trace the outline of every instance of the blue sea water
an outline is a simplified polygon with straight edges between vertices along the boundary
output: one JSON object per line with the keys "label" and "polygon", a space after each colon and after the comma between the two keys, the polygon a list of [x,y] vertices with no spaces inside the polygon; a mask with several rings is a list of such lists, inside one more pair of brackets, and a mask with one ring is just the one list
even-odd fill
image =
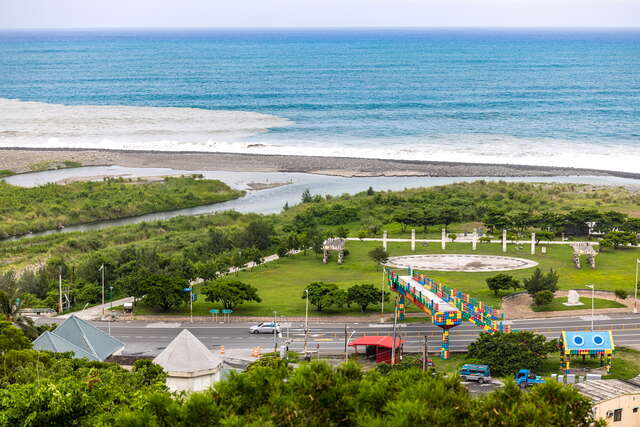
{"label": "blue sea water", "polygon": [[[22,103],[0,103],[0,146],[53,146],[249,152],[558,165],[640,172],[640,30],[353,30],[276,30],[24,31],[0,32],[0,98],[79,106],[76,110],[50,110],[42,116]],[[181,116],[173,122],[166,118],[174,114],[168,107],[262,113],[269,116]],[[81,109],[85,106],[123,106],[154,107],[134,110]],[[74,120],[85,121],[76,128]]]}

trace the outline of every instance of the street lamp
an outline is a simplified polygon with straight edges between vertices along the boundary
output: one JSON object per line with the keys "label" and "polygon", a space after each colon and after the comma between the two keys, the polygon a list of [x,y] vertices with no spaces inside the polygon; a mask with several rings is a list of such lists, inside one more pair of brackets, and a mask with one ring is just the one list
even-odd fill
{"label": "street lamp", "polygon": [[111,286],[109,287],[110,291],[110,296],[109,294],[110,302],[110,316],[108,325],[109,329],[109,335],[111,335],[111,323],[113,319],[113,301],[112,296],[113,286]]}
{"label": "street lamp", "polygon": [[384,291],[385,277],[386,269],[383,265],[382,277],[381,288],[381,314],[380,323],[384,323]]}
{"label": "street lamp", "polygon": [[307,355],[308,345],[308,319],[309,299],[309,293],[308,289],[305,289],[306,297],[305,318],[305,331],[304,346],[304,350],[305,356]]}
{"label": "street lamp", "polygon": [[274,311],[274,321],[273,325],[274,345],[274,352],[278,353],[276,352],[278,351],[277,344],[277,334],[278,334],[276,318],[277,320],[277,313],[278,312]]}
{"label": "street lamp", "polygon": [[638,287],[639,273],[640,259],[637,259],[636,266],[635,284],[634,303],[634,307],[633,312],[637,314],[637,299]]}
{"label": "street lamp", "polygon": [[595,285],[593,284],[588,284],[585,286],[591,289],[592,289],[592,301],[591,326],[591,330],[593,333],[594,329],[594,307],[595,289]]}

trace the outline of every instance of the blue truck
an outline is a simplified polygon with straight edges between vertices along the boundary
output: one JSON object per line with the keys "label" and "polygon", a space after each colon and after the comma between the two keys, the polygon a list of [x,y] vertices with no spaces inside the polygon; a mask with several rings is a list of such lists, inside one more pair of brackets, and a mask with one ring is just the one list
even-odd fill
{"label": "blue truck", "polygon": [[470,364],[464,364],[458,373],[463,381],[476,381],[481,384],[486,383],[484,382],[491,383],[491,378],[490,369],[488,365]]}
{"label": "blue truck", "polygon": [[515,380],[517,384],[520,388],[525,388],[531,385],[545,383],[545,380],[540,377],[541,376],[536,376],[533,372],[528,369],[521,369],[515,376]]}

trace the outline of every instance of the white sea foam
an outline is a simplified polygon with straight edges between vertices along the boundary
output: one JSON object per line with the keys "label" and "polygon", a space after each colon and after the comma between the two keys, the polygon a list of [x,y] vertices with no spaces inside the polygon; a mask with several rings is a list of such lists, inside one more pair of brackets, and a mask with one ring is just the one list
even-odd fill
{"label": "white sea foam", "polygon": [[278,116],[244,111],[216,111],[192,108],[141,107],[119,106],[67,106],[35,102],[0,99],[0,147],[53,148],[86,148],[169,151],[224,152],[291,155],[305,155],[478,163],[517,164],[586,168],[640,173],[640,144],[628,142],[577,141],[547,138],[522,138],[490,134],[454,134],[396,139],[334,140],[327,138],[319,140],[273,139],[267,134],[247,142],[248,137],[264,133],[273,128],[293,125],[292,121]]}
{"label": "white sea foam", "polygon": [[70,106],[37,102],[27,102],[0,98],[0,146],[36,148],[89,148],[176,151],[188,150],[209,151],[213,147],[207,142],[211,140],[231,142],[267,131],[271,128],[291,125],[292,121],[272,115],[243,111],[216,111],[192,108],[114,106]]}

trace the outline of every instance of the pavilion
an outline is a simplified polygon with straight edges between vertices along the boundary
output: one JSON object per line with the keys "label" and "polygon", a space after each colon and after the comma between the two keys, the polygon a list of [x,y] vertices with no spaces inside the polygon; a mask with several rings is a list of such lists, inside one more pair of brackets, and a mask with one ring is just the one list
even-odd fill
{"label": "pavilion", "polygon": [[[374,359],[378,363],[384,362],[391,363],[392,359],[393,338],[390,336],[362,336],[350,342],[348,346],[355,347],[356,353],[357,353],[358,346],[365,346],[365,353],[367,358]],[[395,344],[396,352],[396,363],[399,359],[399,355],[402,349],[402,344],[407,341],[396,338]]]}

